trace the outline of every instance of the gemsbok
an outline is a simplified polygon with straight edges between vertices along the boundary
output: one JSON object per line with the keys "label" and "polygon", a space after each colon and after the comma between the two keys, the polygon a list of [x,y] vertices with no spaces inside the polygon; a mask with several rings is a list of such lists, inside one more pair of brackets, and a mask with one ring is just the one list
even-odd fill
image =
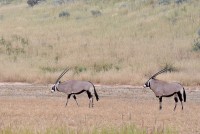
{"label": "gemsbok", "polygon": [[94,106],[93,101],[93,95],[95,95],[97,102],[99,99],[99,98],[94,85],[92,85],[94,84],[88,81],[71,80],[70,80],[63,82],[58,81],[62,78],[62,76],[69,70],[68,68],[64,70],[58,78],[55,83],[52,87],[51,91],[52,93],[56,91],[57,89],[57,91],[62,92],[67,94],[67,101],[65,106],[67,106],[68,102],[68,99],[69,101],[71,95],[73,95],[73,97],[77,104],[78,107],[79,105],[76,99],[76,95],[85,92],[87,93],[89,100],[89,108]]}
{"label": "gemsbok", "polygon": [[149,80],[144,84],[144,88],[147,87],[149,87],[155,94],[155,96],[159,98],[160,106],[160,111],[162,108],[162,97],[170,97],[174,95],[175,104],[174,111],[175,111],[177,105],[178,99],[178,97],[180,101],[182,106],[182,111],[183,109],[183,105],[182,101],[186,102],[186,93],[184,87],[180,84],[176,82],[171,82],[171,83],[163,81],[156,79],[154,78],[158,75],[168,70],[168,68],[167,70],[166,68],[158,72],[149,78]]}

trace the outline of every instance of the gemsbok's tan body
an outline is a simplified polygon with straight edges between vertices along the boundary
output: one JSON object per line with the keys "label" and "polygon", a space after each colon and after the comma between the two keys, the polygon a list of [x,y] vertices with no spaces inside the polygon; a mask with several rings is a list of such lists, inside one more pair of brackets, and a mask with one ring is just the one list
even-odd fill
{"label": "gemsbok's tan body", "polygon": [[178,97],[181,103],[182,107],[183,110],[183,105],[182,101],[186,102],[186,95],[184,87],[180,84],[176,82],[171,82],[171,83],[163,81],[156,79],[154,78],[158,75],[166,71],[167,71],[167,69],[163,69],[152,76],[150,78],[144,85],[144,87],[148,87],[154,92],[155,96],[159,98],[160,105],[160,109],[162,109],[162,97],[169,97],[174,96],[175,103],[174,112],[175,110],[177,105],[178,99]]}

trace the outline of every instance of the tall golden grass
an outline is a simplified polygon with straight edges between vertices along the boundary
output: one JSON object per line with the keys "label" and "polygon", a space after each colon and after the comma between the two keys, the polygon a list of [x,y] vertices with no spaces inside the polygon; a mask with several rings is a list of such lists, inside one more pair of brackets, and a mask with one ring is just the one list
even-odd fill
{"label": "tall golden grass", "polygon": [[[192,46],[198,35],[199,23],[200,2],[196,0],[178,5],[174,4],[166,5],[158,5],[155,1],[143,3],[139,0],[126,2],[128,6],[122,7],[119,6],[122,0],[118,0],[118,2],[110,1],[108,3],[93,1],[86,3],[82,1],[64,5],[56,6],[49,2],[35,6],[31,9],[24,0],[23,3],[4,5],[0,5],[0,15],[2,16],[0,20],[0,81],[10,82],[15,81],[39,83],[52,83],[57,77],[62,70],[68,66],[73,68],[64,79],[73,79],[90,80],[96,83],[113,84],[127,84],[138,85],[143,84],[150,75],[162,68],[167,66],[177,71],[161,75],[163,79],[171,81],[178,81],[186,85],[200,85],[200,64],[199,59],[200,55],[199,51],[193,51]],[[91,11],[93,9],[101,11],[102,15],[97,17],[92,16]],[[61,11],[68,11],[71,16],[61,18],[58,16]]]}

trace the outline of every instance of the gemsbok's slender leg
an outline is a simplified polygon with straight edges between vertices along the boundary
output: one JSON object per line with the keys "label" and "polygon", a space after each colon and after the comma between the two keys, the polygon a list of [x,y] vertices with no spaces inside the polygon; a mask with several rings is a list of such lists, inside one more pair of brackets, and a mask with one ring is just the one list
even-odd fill
{"label": "gemsbok's slender leg", "polygon": [[159,100],[160,108],[159,108],[161,111],[162,107],[162,97],[159,97]]}
{"label": "gemsbok's slender leg", "polygon": [[176,108],[178,101],[177,95],[176,93],[174,97],[175,103],[174,112],[176,109]]}
{"label": "gemsbok's slender leg", "polygon": [[79,106],[78,101],[77,103],[76,96],[74,94],[73,97],[76,102],[77,106]]}
{"label": "gemsbok's slender leg", "polygon": [[182,102],[183,100],[181,92],[179,92],[177,93],[182,106],[182,111],[183,109],[183,103]]}
{"label": "gemsbok's slender leg", "polygon": [[71,94],[70,93],[67,97],[67,101],[65,107],[67,106],[68,102],[68,101],[70,98]]}

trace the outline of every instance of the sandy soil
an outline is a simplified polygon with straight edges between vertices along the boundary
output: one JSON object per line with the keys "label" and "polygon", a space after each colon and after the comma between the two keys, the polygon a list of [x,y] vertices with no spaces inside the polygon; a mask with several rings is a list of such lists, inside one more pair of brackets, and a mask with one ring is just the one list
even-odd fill
{"label": "sandy soil", "polygon": [[65,108],[66,95],[58,92],[52,93],[50,91],[51,85],[40,85],[17,83],[0,83],[0,130],[9,127],[16,129],[27,128],[37,131],[41,131],[47,128],[63,126],[61,127],[70,127],[79,130],[79,129],[109,127],[118,127],[127,124],[134,124],[138,127],[146,128],[147,133],[151,133],[152,130],[165,131],[169,128],[181,134],[200,134],[200,87],[186,87],[187,101],[184,105],[184,109],[182,112],[180,103],[179,103],[175,112],[173,111],[174,105],[173,97],[169,98],[163,98],[163,110],[159,111],[159,104],[158,100],[150,89],[144,89],[141,87],[125,86],[110,86],[96,85],[97,91],[100,97],[99,101],[94,100],[94,108],[88,108],[88,99],[86,94],[82,94],[76,97],[81,107],[78,107],[72,97]]}

